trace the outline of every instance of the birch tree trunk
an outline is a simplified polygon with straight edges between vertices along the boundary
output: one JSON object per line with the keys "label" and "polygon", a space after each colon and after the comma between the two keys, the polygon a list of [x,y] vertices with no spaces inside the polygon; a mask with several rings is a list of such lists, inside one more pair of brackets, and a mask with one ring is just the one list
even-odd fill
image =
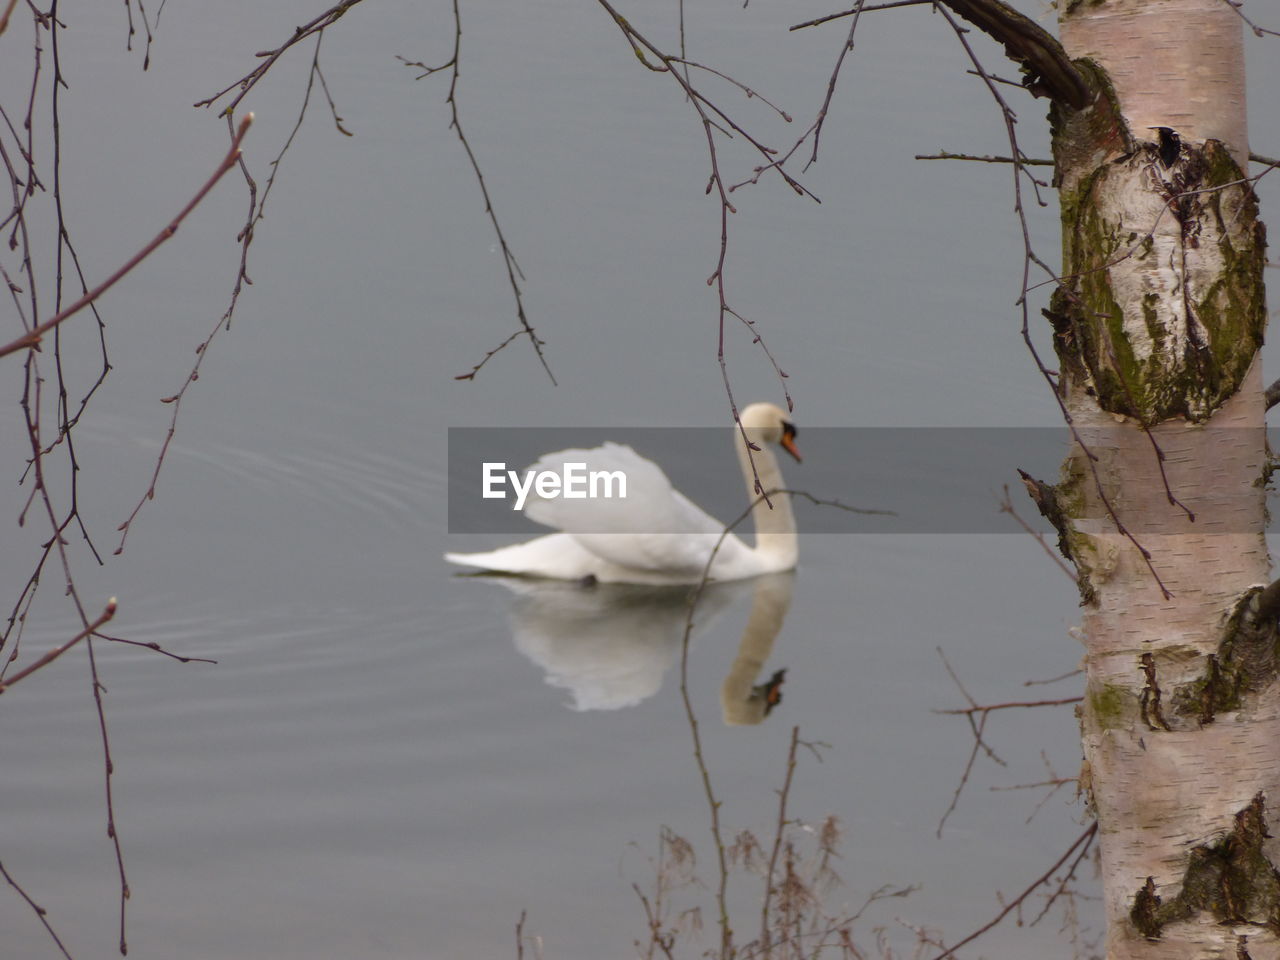
{"label": "birch tree trunk", "polygon": [[1056,102],[1051,114],[1062,212],[1065,280],[1047,312],[1054,326],[1062,395],[1078,436],[1052,500],[1065,551],[1079,568],[1087,684],[1081,719],[1085,760],[1082,779],[1099,823],[1109,958],[1280,958],[1280,852],[1271,839],[1280,809],[1280,686],[1277,682],[1276,605],[1264,535],[1267,458],[1259,351],[1266,318],[1263,278],[1265,236],[1245,174],[1248,155],[1244,95],[1243,24],[1224,0],[1060,0],[1061,42],[1095,95],[1081,110]]}

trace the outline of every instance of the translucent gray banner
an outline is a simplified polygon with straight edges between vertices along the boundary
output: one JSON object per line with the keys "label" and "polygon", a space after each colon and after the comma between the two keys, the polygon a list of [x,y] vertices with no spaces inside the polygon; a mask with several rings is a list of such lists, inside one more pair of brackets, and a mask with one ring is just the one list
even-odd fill
{"label": "translucent gray banner", "polygon": [[[1057,483],[1072,440],[1066,428],[818,428],[802,428],[797,442],[805,460],[800,464],[777,449],[786,488],[854,509],[812,503],[803,495],[792,498],[799,530],[808,533],[981,534],[1022,532],[1023,528],[1002,507],[1005,486],[1019,517],[1039,532],[1052,531],[1026,493],[1018,470],[1047,483]],[[644,477],[629,477],[625,499],[615,468],[627,458],[600,458],[589,450],[607,442],[625,446],[660,467],[674,488],[722,524],[734,521],[751,503],[729,430],[725,428],[449,428],[448,532],[534,535],[548,530],[524,516],[524,508],[537,497],[538,478],[527,475],[528,468],[549,452],[574,449],[585,453],[562,459],[553,477],[541,480],[544,495],[608,502],[597,527],[590,518],[576,532],[618,532],[619,517],[633,533],[671,532],[652,529],[644,504],[649,492],[636,486]],[[1196,529],[1181,508],[1173,504],[1157,516],[1127,517],[1123,503],[1117,507],[1132,532],[1171,533]],[[1214,489],[1212,499],[1216,507],[1237,499],[1243,506],[1257,493],[1246,484],[1238,490]],[[1105,469],[1112,440],[1105,432],[1087,438]],[[1258,448],[1257,436],[1241,429],[1237,446],[1247,456]],[[1198,505],[1176,487],[1177,464],[1169,464],[1173,492],[1195,510]],[[1159,477],[1155,451],[1149,448],[1149,468]],[[1138,450],[1136,473],[1143,470],[1147,454]]]}

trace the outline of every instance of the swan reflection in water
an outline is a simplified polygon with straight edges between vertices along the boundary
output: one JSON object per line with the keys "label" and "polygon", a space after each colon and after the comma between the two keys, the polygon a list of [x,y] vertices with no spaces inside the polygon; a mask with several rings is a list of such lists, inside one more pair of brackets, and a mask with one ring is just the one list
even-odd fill
{"label": "swan reflection in water", "polygon": [[[482,577],[501,584],[516,594],[508,613],[516,649],[544,670],[546,683],[569,691],[574,710],[612,710],[633,706],[655,695],[667,671],[678,661],[694,587],[575,583],[519,577]],[[722,717],[728,725],[760,724],[780,698],[781,670],[765,683],[758,682],[791,603],[794,572],[786,571],[743,581],[708,584],[697,603],[691,640],[705,631],[729,605],[751,596],[751,612],[721,690]]]}

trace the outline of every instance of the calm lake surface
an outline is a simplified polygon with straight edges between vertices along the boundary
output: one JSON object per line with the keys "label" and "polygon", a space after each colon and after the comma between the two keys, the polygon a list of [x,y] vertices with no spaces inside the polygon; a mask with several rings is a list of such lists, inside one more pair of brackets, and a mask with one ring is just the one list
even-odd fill
{"label": "calm lake surface", "polygon": [[[637,891],[651,891],[663,827],[694,844],[699,879],[713,887],[715,852],[680,686],[680,607],[669,598],[525,588],[458,576],[442,552],[493,548],[513,537],[449,532],[449,427],[721,427],[724,483],[739,488],[717,348],[714,271],[721,235],[700,126],[672,81],[642,68],[601,8],[553,2],[464,9],[461,118],[524,276],[525,303],[559,385],[554,387],[523,339],[494,356],[473,382],[457,381],[517,327],[501,255],[445,105],[448,73],[419,80],[394,58],[443,64],[454,38],[448,5],[389,2],[356,6],[323,39],[324,76],[350,138],[336,130],[319,91],[287,156],[250,253],[250,286],[183,403],[177,436],[120,557],[116,530],[145,493],[173,410],[166,404],[229,302],[247,199],[234,171],[169,243],[102,301],[113,369],[79,427],[81,513],[106,563],[99,567],[73,537],[74,576],[88,604],[120,598],[111,634],[212,661],[183,664],[140,647],[97,642],[111,746],[115,816],[129,877],[129,957],[186,959],[515,958],[517,921],[549,960],[632,958],[647,929]],[[1085,825],[1072,791],[1010,788],[1076,775],[1080,756],[1071,706],[993,715],[985,737],[1005,765],[981,757],[939,837],[973,742],[965,719],[936,712],[966,705],[939,652],[980,703],[1071,697],[1079,681],[1023,687],[1076,669],[1076,591],[1039,546],[999,512],[1003,482],[1025,516],[1012,444],[986,499],[964,500],[982,534],[805,534],[785,620],[754,682],[786,667],[783,702],[760,724],[727,723],[722,688],[737,666],[757,584],[715,590],[692,638],[686,680],[726,833],[772,834],[793,728],[823,748],[801,751],[787,809],[811,825],[834,813],[844,826],[833,914],[886,886],[919,890],[875,905],[855,929],[910,953],[919,927],[951,943],[980,926],[1060,856]],[[788,378],[802,445],[813,427],[1055,427],[1058,410],[1018,335],[1021,246],[1005,167],[911,160],[941,150],[1006,154],[1002,122],[943,20],[921,11],[866,16],[806,183],[821,206],[770,180],[735,192],[726,274],[731,304],[761,331]],[[238,3],[164,8],[146,73],[118,6],[63,4],[63,150],[69,221],[88,276],[101,278],[149,239],[193,193],[226,148],[223,122],[192,104],[238,79],[318,7]],[[47,913],[74,958],[112,956],[117,939],[118,875],[103,803],[103,757],[84,648],[79,648],[0,698],[0,862]],[[773,144],[788,147],[819,105],[845,26],[787,33],[785,26],[831,10],[810,2],[778,14],[757,4],[688,11],[690,54],[756,88],[797,118],[790,127],[714,76],[698,81]],[[0,578],[10,607],[48,530],[16,523],[27,497],[18,358],[7,358],[10,405],[0,410]],[[314,44],[300,44],[244,102],[257,116],[244,155],[261,185],[297,118]],[[1071,931],[1056,912],[1034,927],[1005,923],[968,956],[1072,957]],[[778,380],[748,331],[731,329],[725,347],[736,398],[783,402]],[[51,571],[21,642],[24,662],[79,629]],[[8,887],[0,897],[4,957],[60,955],[28,905]],[[843,451],[847,477],[814,462],[786,466],[787,481],[818,496],[878,508],[857,486],[857,451]],[[1253,49],[1255,150],[1278,153],[1275,46]],[[893,479],[919,500],[946,502],[955,477],[928,458]],[[0,89],[25,89],[30,28],[17,13],[0,60]],[[1027,154],[1046,156],[1042,106],[1010,90]],[[718,942],[709,886],[682,892],[676,909],[701,904],[706,930],[683,944],[688,957]],[[677,44],[675,4],[627,14],[658,43]],[[1056,206],[1051,190],[1031,226],[1038,253],[1056,263]],[[751,930],[759,879],[736,873],[730,897]],[[97,335],[83,316],[66,333],[67,350],[91,350]],[[725,147],[730,179],[750,177],[751,155]],[[1078,899],[1082,937],[1094,926],[1093,903]]]}

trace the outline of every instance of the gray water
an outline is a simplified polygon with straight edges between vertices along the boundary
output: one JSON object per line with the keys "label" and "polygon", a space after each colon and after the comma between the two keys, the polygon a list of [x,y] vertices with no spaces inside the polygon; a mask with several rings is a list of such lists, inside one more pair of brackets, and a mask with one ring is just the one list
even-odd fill
{"label": "gray water", "polygon": [[[446,74],[416,82],[392,55],[442,63],[453,39],[445,5],[358,5],[324,39],[324,73],[352,139],[337,133],[316,102],[287,158],[250,256],[252,284],[188,395],[157,489],[116,558],[116,529],[146,491],[178,387],[229,298],[246,200],[233,172],[165,247],[103,300],[114,370],[80,426],[83,514],[107,562],[100,569],[77,547],[76,582],[92,604],[120,598],[112,634],[218,662],[182,664],[138,647],[97,643],[115,770],[115,813],[129,875],[132,958],[514,958],[517,920],[551,959],[629,958],[646,925],[632,883],[649,890],[663,825],[695,843],[702,880],[714,880],[713,851],[670,632],[615,646],[643,680],[609,688],[600,649],[567,627],[519,633],[543,608],[490,581],[458,578],[440,554],[506,542],[447,533],[448,427],[724,427],[724,469],[734,477],[710,275],[720,240],[701,132],[671,80],[642,69],[601,9],[558,3],[464,9],[463,121],[526,279],[526,302],[560,386],[553,386],[523,340],[510,345],[471,382],[456,381],[515,328],[503,264],[445,106]],[[827,746],[821,764],[803,753],[789,801],[792,815],[814,823],[834,812],[846,828],[832,910],[886,885],[922,888],[875,908],[860,928],[868,944],[877,925],[909,950],[916,925],[958,940],[1046,869],[1082,829],[1082,811],[1063,790],[1035,812],[1044,791],[1001,789],[1076,773],[1079,751],[1070,706],[992,718],[987,738],[1008,766],[981,760],[941,837],[935,836],[973,742],[963,720],[934,712],[964,704],[938,648],[981,702],[1072,696],[1078,682],[1023,688],[1077,666],[1075,589],[1012,520],[1005,535],[804,535],[790,609],[764,670],[788,669],[782,704],[760,725],[726,726],[719,697],[751,606],[751,585],[724,592],[692,641],[688,685],[727,830],[771,831],[792,728]],[[803,446],[804,427],[1049,427],[1058,411],[1017,334],[1021,249],[1004,167],[911,160],[917,152],[1006,153],[1000,119],[940,17],[903,10],[865,18],[807,183],[820,206],[771,181],[736,192],[728,271],[732,305],[757,323],[788,375]],[[103,276],[168,220],[223,152],[222,122],[188,105],[231,82],[316,10],[303,3],[165,7],[148,71],[124,47],[119,7],[65,4],[63,138],[72,225],[90,276]],[[119,891],[102,798],[102,758],[83,648],[3,696],[0,858],[79,958],[113,954]],[[829,10],[689,9],[692,55],[745,80],[807,123],[821,97],[843,28],[785,33],[785,25]],[[260,183],[292,127],[311,57],[303,44],[244,104],[258,115],[245,155]],[[0,412],[2,581],[12,596],[29,573],[41,525],[18,528],[21,425],[11,406]],[[1057,914],[1033,928],[1004,924],[971,955],[1067,957],[1072,951]],[[760,351],[740,329],[728,331],[728,365],[739,400],[782,398]],[[4,957],[58,955],[30,908],[9,890],[0,894]],[[22,643],[25,659],[78,629],[51,575]],[[1253,58],[1255,149],[1274,155],[1280,114],[1259,92],[1276,88],[1276,58],[1264,43]],[[790,141],[759,104],[708,80],[717,97],[780,144]],[[1027,153],[1045,155],[1041,106],[1011,91]],[[631,12],[661,43],[674,42],[675,9]],[[930,471],[899,478],[916,496],[945,495],[948,477]],[[1032,221],[1036,249],[1055,262],[1055,208]],[[0,42],[21,50],[28,39],[20,16]],[[5,54],[0,77],[12,91],[22,58]],[[83,317],[67,339],[83,347],[95,337]],[[753,880],[737,879],[734,896],[749,907]],[[849,494],[821,470],[827,498]],[[751,161],[729,154],[739,178]]]}

